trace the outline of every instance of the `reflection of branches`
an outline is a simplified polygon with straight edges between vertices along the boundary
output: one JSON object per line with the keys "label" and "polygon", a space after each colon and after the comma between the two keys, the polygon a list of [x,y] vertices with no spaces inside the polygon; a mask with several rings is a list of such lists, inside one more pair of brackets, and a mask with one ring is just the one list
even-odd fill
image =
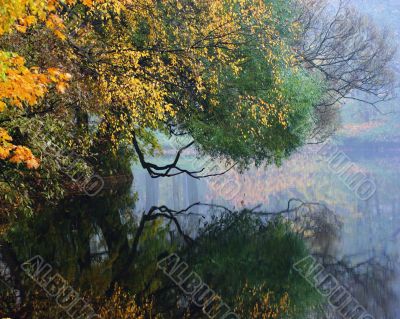
{"label": "reflection of branches", "polygon": [[[260,205],[250,209],[245,209],[243,213],[274,218],[281,216],[287,217],[298,233],[303,234],[305,239],[310,243],[314,251],[313,255],[342,283],[346,285],[351,292],[363,305],[368,304],[369,298],[379,302],[380,311],[388,306],[380,298],[390,297],[392,292],[388,284],[391,274],[384,265],[374,258],[363,258],[357,255],[339,259],[330,249],[338,239],[337,234],[340,229],[341,224],[334,212],[325,205],[317,202],[307,202],[297,198],[293,198],[288,201],[286,209],[275,212],[263,212]],[[140,239],[145,229],[146,224],[159,219],[170,221],[173,225],[175,230],[190,248],[195,244],[195,240],[188,235],[180,223],[180,216],[205,216],[190,212],[195,207],[204,207],[228,214],[234,212],[226,206],[197,202],[181,210],[174,210],[164,206],[154,206],[147,212],[143,214],[134,238],[126,269],[130,268],[137,258],[140,252]],[[145,292],[156,276],[154,275],[144,287]],[[218,227],[218,223],[208,225],[208,227]],[[161,288],[167,290],[174,288],[170,286]],[[127,273],[118,277],[121,281]],[[371,296],[367,295],[364,291],[370,291]],[[378,291],[382,291],[382,295],[378,295]]]}
{"label": "reflection of branches", "polygon": [[9,243],[2,239],[0,241],[0,284],[2,283],[12,290],[15,295],[15,301],[17,306],[20,306],[21,301],[24,296],[24,292],[22,288],[19,263],[16,255],[12,247]]}
{"label": "reflection of branches", "polygon": [[160,206],[152,206],[147,213],[144,213],[139,223],[138,229],[136,230],[132,246],[131,251],[127,259],[127,264],[130,265],[133,263],[136,257],[139,250],[139,243],[140,239],[143,234],[145,227],[146,223],[153,221],[159,218],[164,218],[170,221],[175,225],[176,229],[179,234],[183,239],[187,245],[194,245],[194,240],[190,236],[185,233],[182,227],[179,222],[178,217],[183,215],[186,216],[201,216],[203,219],[206,216],[196,213],[189,212],[192,208],[201,206],[210,208],[223,210],[226,212],[231,213],[232,211],[226,207],[221,205],[212,204],[197,202],[192,204],[184,209],[180,210],[175,210],[171,209],[164,205]]}
{"label": "reflection of branches", "polygon": [[173,222],[178,232],[182,237],[185,241],[189,245],[193,244],[193,240],[189,235],[185,234],[177,218],[177,216],[181,215],[187,212],[192,208],[200,204],[201,203],[196,203],[189,206],[185,209],[178,211],[170,209],[166,206],[152,206],[148,212],[143,214],[133,240],[131,251],[127,259],[127,265],[131,265],[134,261],[137,255],[139,246],[139,242],[142,235],[144,231],[146,223],[153,221],[159,218],[164,218],[169,220]]}
{"label": "reflection of branches", "polygon": [[[307,202],[294,198],[289,200],[287,208],[279,212],[264,213],[260,212],[259,214],[275,215],[292,214],[287,218],[292,221],[294,226],[301,235],[309,242],[313,252],[313,256],[317,258],[321,264],[343,284],[344,284],[354,297],[364,305],[369,305],[368,310],[374,312],[378,318],[390,318],[392,304],[390,303],[395,299],[393,290],[390,284],[394,276],[393,261],[391,257],[387,256],[374,256],[362,254],[351,255],[347,255],[343,257],[337,257],[335,248],[339,238],[342,223],[335,213],[323,204],[315,202]],[[340,318],[334,314],[330,314],[325,318]]]}
{"label": "reflection of branches", "polygon": [[172,221],[175,225],[178,232],[180,234],[187,244],[191,245],[193,243],[193,239],[189,236],[183,232],[182,228],[177,218],[177,216],[186,212],[190,209],[196,205],[197,204],[194,204],[183,210],[179,211],[172,210],[165,206],[155,207],[153,206],[145,217],[146,221],[151,221],[156,219],[160,217],[163,217],[167,219]]}
{"label": "reflection of branches", "polygon": [[[181,210],[174,210],[164,205],[151,207],[148,212],[143,214],[134,237],[132,251],[128,261],[132,262],[137,254],[139,241],[147,222],[153,221],[159,218],[164,218],[171,221],[176,226],[176,230],[188,245],[192,245],[194,241],[191,237],[186,234],[179,222],[178,217],[183,215],[186,216],[199,216],[205,219],[205,216],[201,214],[191,212],[189,211],[195,207],[205,207],[222,211],[226,213],[233,213],[233,211],[227,207],[222,205],[197,202]],[[305,202],[297,198],[293,198],[288,201],[288,205],[286,209],[278,212],[271,212],[257,211],[262,205],[258,205],[254,208],[245,210],[246,213],[262,216],[278,216],[284,214],[294,213],[292,220],[299,223],[299,219],[305,216],[300,216],[299,213],[301,209],[306,207],[308,208],[314,206],[318,208],[318,212],[313,214],[323,211],[327,213],[333,213],[323,204],[315,202]],[[291,206],[293,202],[298,202],[301,204],[291,207]]]}
{"label": "reflection of branches", "polygon": [[219,173],[200,175],[204,170],[205,168],[196,171],[192,171],[179,167],[178,163],[182,153],[183,152],[194,144],[194,141],[193,141],[179,149],[172,163],[164,165],[157,165],[153,163],[147,162],[144,157],[144,153],[142,151],[140,147],[137,139],[134,134],[133,141],[133,145],[138,156],[140,162],[143,168],[146,169],[152,178],[167,177],[171,177],[183,174],[186,174],[193,178],[198,179],[219,176],[223,175],[228,172],[236,166],[236,164],[234,164],[224,171]]}
{"label": "reflection of branches", "polygon": [[[262,205],[259,205],[252,209],[253,213],[262,216],[270,216],[277,215],[275,216],[286,214],[297,213],[303,208],[310,210],[310,207],[314,206],[322,208],[325,210],[329,211],[328,207],[324,204],[317,202],[304,202],[303,200],[296,198],[291,198],[288,202],[287,207],[286,209],[279,211],[275,212],[259,211],[254,211]],[[292,207],[291,206],[292,202],[296,202],[300,203],[299,205]]]}
{"label": "reflection of branches", "polygon": [[[325,268],[336,277],[339,282],[344,285],[353,296],[363,305],[368,307],[368,311],[373,314],[377,318],[392,318],[393,303],[397,298],[391,284],[395,274],[393,267],[391,258],[387,256],[382,259],[382,257],[377,258],[376,256],[363,259],[358,259],[361,261],[354,262],[352,257],[347,256],[340,259],[332,255],[314,254]],[[329,318],[337,319],[340,317],[333,314]]]}
{"label": "reflection of branches", "polygon": [[365,286],[365,282],[361,279],[361,274],[362,268],[366,266],[379,265],[373,257],[369,258],[368,259],[355,264],[351,264],[350,262],[346,261],[346,258],[339,259],[336,257],[329,254],[314,253],[313,256],[317,258],[321,261],[321,264],[332,272],[337,276],[341,275],[342,276],[347,277],[351,276],[352,279],[358,284]]}

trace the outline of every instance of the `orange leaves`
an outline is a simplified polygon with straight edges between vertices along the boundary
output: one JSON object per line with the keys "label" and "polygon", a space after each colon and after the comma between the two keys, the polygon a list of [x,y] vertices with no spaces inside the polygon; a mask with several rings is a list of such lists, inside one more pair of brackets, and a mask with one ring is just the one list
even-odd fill
{"label": "orange leaves", "polygon": [[48,68],[47,73],[40,73],[38,68],[36,67],[29,69],[25,66],[25,61],[23,57],[3,51],[0,51],[0,112],[5,109],[5,104],[7,104],[21,108],[24,102],[31,106],[35,105],[39,99],[43,97],[48,90],[48,86],[53,83],[54,83],[59,92],[64,93],[67,86],[67,81],[71,79],[71,75],[68,73],[64,73],[57,69],[53,68]]}
{"label": "orange leaves", "polygon": [[[54,86],[58,92],[65,93],[68,84],[67,83],[71,78],[70,73],[64,73],[55,68],[50,68],[46,71],[42,71],[37,67],[28,68],[23,57],[13,53],[0,50],[0,112],[4,112],[7,107],[13,107],[22,108],[25,106],[34,106],[48,91],[50,87]],[[0,24],[0,36],[15,30],[19,32],[25,33],[28,28],[39,22],[43,22],[61,40],[65,40],[65,27],[63,21],[55,12],[59,6],[59,0],[0,0],[1,15]],[[0,128],[0,160],[4,160],[15,164],[24,163],[28,169],[35,169],[39,167],[39,162],[32,153],[29,148],[12,144],[12,138],[5,129]]]}
{"label": "orange leaves", "polygon": [[31,15],[30,15],[23,18],[20,18],[18,21],[19,23],[15,25],[16,30],[20,32],[25,33],[28,27],[36,23],[37,21],[36,17]]}
{"label": "orange leaves", "polygon": [[69,81],[72,77],[72,75],[68,73],[64,73],[59,70],[60,69],[54,68],[49,68],[48,67],[47,72],[51,81],[56,82],[64,82]]}
{"label": "orange leaves", "polygon": [[56,88],[59,93],[65,93],[67,86],[68,88],[68,83],[67,83],[72,77],[73,76],[69,73],[64,73],[59,70],[59,69],[54,68],[50,68],[46,71],[48,71],[49,78],[52,82],[56,83]]}
{"label": "orange leaves", "polygon": [[89,7],[93,6],[93,0],[82,0],[82,3],[87,6]]}
{"label": "orange leaves", "polygon": [[39,166],[39,160],[32,154],[31,150],[26,147],[22,146],[16,146],[14,145],[5,147],[0,145],[0,160],[7,160],[11,163],[17,164],[24,163],[28,169],[37,169]]}
{"label": "orange leaves", "polygon": [[6,160],[10,162],[15,164],[24,163],[28,169],[37,169],[39,166],[39,161],[32,153],[29,149],[23,146],[17,146],[12,144],[12,138],[5,129],[0,127],[0,160]]}
{"label": "orange leaves", "polygon": [[15,146],[13,149],[11,157],[9,159],[10,162],[16,164],[21,163],[25,163],[26,167],[30,169],[37,169],[39,166],[39,162],[28,148],[23,146]]}
{"label": "orange leaves", "polygon": [[46,75],[34,72],[25,67],[25,59],[17,55],[8,54],[8,53],[0,51],[0,63],[3,67],[3,78],[0,82],[0,101],[5,102],[13,106],[22,107],[24,102],[31,106],[37,103],[38,98],[42,97],[46,91],[46,85],[50,82]]}
{"label": "orange leaves", "polygon": [[53,32],[59,39],[63,40],[67,39],[66,38],[65,32],[66,28],[61,18],[55,14],[50,14],[47,20],[46,21],[46,25],[49,29],[53,31]]}
{"label": "orange leaves", "polygon": [[4,160],[8,158],[10,156],[11,148],[9,147],[0,147],[0,159]]}
{"label": "orange leaves", "polygon": [[60,93],[64,94],[66,90],[66,83],[64,82],[59,82],[58,84],[57,82],[56,88]]}

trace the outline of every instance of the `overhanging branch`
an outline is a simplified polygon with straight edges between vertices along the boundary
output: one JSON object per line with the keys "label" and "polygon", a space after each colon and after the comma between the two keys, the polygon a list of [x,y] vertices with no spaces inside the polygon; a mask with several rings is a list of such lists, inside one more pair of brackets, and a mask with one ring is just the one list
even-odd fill
{"label": "overhanging branch", "polygon": [[193,141],[179,149],[172,163],[165,165],[157,165],[153,163],[146,161],[135,134],[134,133],[133,140],[133,145],[136,152],[138,156],[141,166],[148,171],[149,175],[153,178],[166,177],[171,177],[183,174],[186,174],[193,178],[198,179],[219,176],[223,175],[228,172],[236,166],[236,163],[230,166],[229,168],[222,172],[217,173],[205,174],[201,175],[205,168],[198,170],[191,171],[180,167],[178,165],[179,160],[183,152],[194,144],[194,141]]}

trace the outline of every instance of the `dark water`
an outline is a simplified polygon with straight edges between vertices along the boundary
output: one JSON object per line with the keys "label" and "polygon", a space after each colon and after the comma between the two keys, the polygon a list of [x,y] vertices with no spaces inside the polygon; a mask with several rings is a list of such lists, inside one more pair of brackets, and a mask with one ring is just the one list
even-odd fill
{"label": "dark water", "polygon": [[[370,155],[374,148],[356,147],[351,143],[342,143],[338,150],[343,152],[352,163],[351,172],[359,173],[373,183],[376,189],[367,199],[341,179],[337,169],[333,169],[320,147],[309,147],[294,155],[280,167],[255,168],[242,173],[233,170],[222,176],[199,180],[183,175],[171,178],[153,179],[136,165],[133,169],[134,181],[132,185],[108,191],[97,197],[76,197],[66,200],[60,206],[12,229],[9,237],[20,262],[38,253],[65,277],[72,286],[95,291],[99,294],[106,294],[114,284],[122,279],[127,286],[144,289],[154,267],[148,267],[157,260],[157,253],[164,243],[153,238],[143,241],[146,253],[139,256],[137,265],[128,276],[126,269],[131,260],[132,244],[142,214],[154,206],[164,205],[178,211],[186,208],[195,203],[222,205],[230,209],[256,208],[260,211],[277,212],[287,209],[289,200],[294,198],[306,203],[317,203],[329,207],[329,215],[317,216],[312,227],[319,230],[309,234],[308,241],[314,253],[323,256],[329,270],[375,318],[390,319],[400,318],[400,272],[398,267],[400,231],[399,203],[400,179],[399,165],[400,157],[396,151]],[[197,205],[188,210],[179,220],[185,233],[195,236],[199,228],[212,214],[209,206]],[[197,160],[191,160],[191,165],[196,167]],[[329,267],[333,262],[337,267]],[[194,159],[194,154],[188,155]]]}

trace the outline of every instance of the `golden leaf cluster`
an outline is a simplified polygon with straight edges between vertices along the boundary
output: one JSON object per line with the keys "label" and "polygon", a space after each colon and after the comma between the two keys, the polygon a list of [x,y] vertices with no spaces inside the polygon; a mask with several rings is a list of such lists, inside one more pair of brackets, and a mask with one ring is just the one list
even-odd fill
{"label": "golden leaf cluster", "polygon": [[[4,112],[7,107],[12,107],[23,108],[24,106],[33,107],[47,92],[50,85],[54,85],[59,93],[64,93],[67,86],[67,82],[72,76],[68,73],[64,73],[55,68],[51,68],[43,72],[37,67],[28,68],[25,64],[25,58],[15,53],[4,51],[0,51],[0,112]],[[0,20],[0,36],[15,30],[19,32],[25,33],[27,29],[35,24],[39,21],[43,21],[49,29],[51,29],[58,38],[65,39],[63,32],[65,28],[62,19],[55,14],[58,4],[57,0],[0,0],[0,5],[2,18]],[[12,163],[25,163],[28,168],[38,168],[39,162],[28,148],[11,144],[12,139],[4,129],[0,128],[0,160],[7,160]]]}
{"label": "golden leaf cluster", "polygon": [[255,299],[255,301],[247,314],[244,304],[245,302],[243,295],[237,297],[235,310],[237,314],[243,318],[262,319],[275,319],[284,318],[288,315],[290,302],[288,294],[284,293],[280,298],[276,298],[273,292],[269,291],[267,292],[263,292],[263,285],[255,287],[251,287],[246,283],[243,288],[242,293]]}
{"label": "golden leaf cluster", "polygon": [[12,143],[12,137],[8,134],[6,130],[5,130],[0,127],[0,160],[7,160],[12,163],[18,164],[19,163],[25,163],[26,167],[30,169],[37,169],[39,166],[39,161],[32,153],[29,149],[23,146],[17,146]]}

